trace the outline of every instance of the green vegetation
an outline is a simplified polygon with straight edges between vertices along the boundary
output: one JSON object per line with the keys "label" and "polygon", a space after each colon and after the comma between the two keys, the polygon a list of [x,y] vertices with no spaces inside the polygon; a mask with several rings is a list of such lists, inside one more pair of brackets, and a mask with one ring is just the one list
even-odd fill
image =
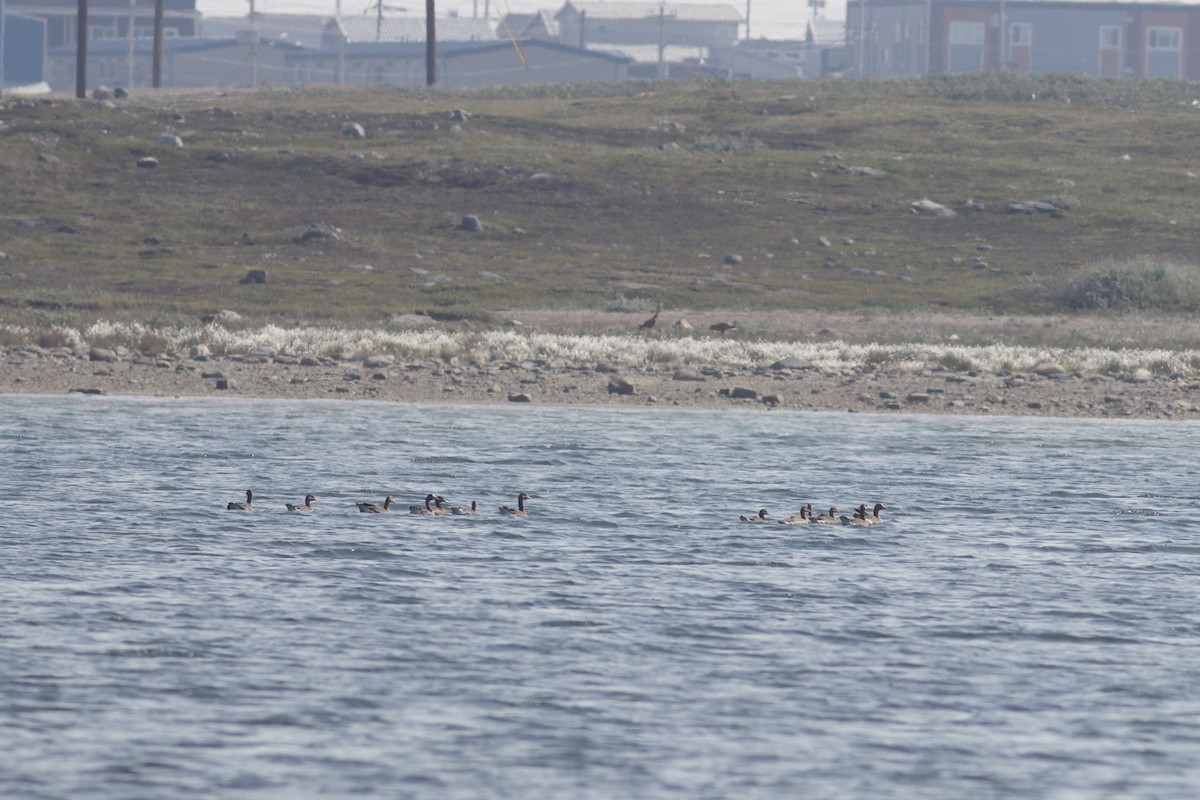
{"label": "green vegetation", "polygon": [[[1191,312],[1198,306],[1194,231],[1200,208],[1195,147],[1200,86],[1176,81],[1100,81],[1068,76],[982,75],[894,81],[632,83],[454,90],[324,87],[232,93],[148,94],[117,102],[3,99],[0,110],[0,276],[0,321],[20,324],[85,318],[191,320],[220,308],[275,322],[378,324],[413,311],[485,325],[525,308],[650,312],[657,306],[741,317],[758,311],[1074,314],[1091,309]],[[910,206],[925,197],[959,212],[951,218],[918,215]],[[267,284],[239,284],[248,269],[269,271]],[[164,131],[183,137],[181,150],[154,144]],[[1009,213],[1010,203],[1047,203],[1042,212]],[[342,136],[349,121],[365,126],[365,141]],[[458,228],[467,213],[483,220],[481,233]],[[157,169],[134,166],[145,155],[159,159]],[[470,113],[460,124],[445,112],[460,108]],[[962,209],[968,198],[983,204],[982,212]],[[301,240],[313,224],[327,235]]]}

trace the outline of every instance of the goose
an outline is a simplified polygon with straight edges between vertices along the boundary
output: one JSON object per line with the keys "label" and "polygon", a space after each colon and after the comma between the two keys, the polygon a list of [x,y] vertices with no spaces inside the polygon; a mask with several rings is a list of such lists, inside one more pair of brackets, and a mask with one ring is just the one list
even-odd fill
{"label": "goose", "polygon": [[502,504],[499,508],[499,513],[513,516],[526,517],[527,513],[524,507],[524,501],[532,498],[528,494],[522,492],[517,496],[518,507],[514,509]]}
{"label": "goose", "polygon": [[426,495],[424,505],[410,505],[409,510],[410,514],[427,516],[434,515],[443,515],[447,512],[441,507],[441,503],[444,502],[444,498],[431,493]]}
{"label": "goose", "polygon": [[839,518],[842,525],[845,526],[871,526],[870,522],[862,518],[856,517],[852,518],[842,514]]}
{"label": "goose", "polygon": [[864,508],[864,517],[870,524],[881,524],[885,521],[881,516],[879,512],[888,508],[885,505],[877,502],[874,507],[873,513],[869,515],[865,514],[865,505]]}
{"label": "goose", "polygon": [[763,523],[767,522],[767,518],[769,515],[768,509],[760,509],[757,514],[752,516],[742,515],[739,517],[740,521],[750,523]]}
{"label": "goose", "polygon": [[838,509],[835,507],[831,507],[828,513],[816,516],[812,518],[812,522],[824,524],[838,524],[839,520],[838,515]]}
{"label": "goose", "polygon": [[309,494],[305,496],[304,505],[297,505],[289,503],[285,503],[287,510],[294,512],[311,512],[314,510],[312,504],[316,500],[315,496]]}
{"label": "goose", "polygon": [[778,520],[779,524],[785,524],[789,525],[800,524],[810,524],[812,521],[812,511],[811,504],[806,504],[801,510],[799,514]]}
{"label": "goose", "polygon": [[383,505],[378,505],[370,503],[360,502],[356,503],[358,510],[363,513],[375,513],[377,514],[390,513],[390,506],[395,498],[390,495],[385,498]]}
{"label": "goose", "polygon": [[639,326],[639,330],[652,331],[658,320],[662,308],[661,304],[658,304],[654,315],[642,322]]}
{"label": "goose", "polygon": [[244,502],[234,501],[227,502],[227,510],[238,510],[249,511],[253,509],[252,502],[252,491],[248,488],[245,493],[247,498]]}
{"label": "goose", "polygon": [[452,514],[461,516],[472,515],[476,514],[476,501],[472,500],[470,507],[464,507],[458,506],[449,508]]}

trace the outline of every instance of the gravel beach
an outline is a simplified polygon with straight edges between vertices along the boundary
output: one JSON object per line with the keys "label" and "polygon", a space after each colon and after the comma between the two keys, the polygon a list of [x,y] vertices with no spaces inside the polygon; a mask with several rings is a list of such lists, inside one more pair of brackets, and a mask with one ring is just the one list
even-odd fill
{"label": "gravel beach", "polygon": [[456,359],[408,360],[383,357],[341,359],[268,354],[188,357],[21,345],[0,350],[0,393],[14,394],[278,398],[453,403],[605,404],[625,407],[783,409],[853,412],[1165,419],[1200,419],[1200,381],[1183,376],[1156,376],[1144,370],[1115,374],[1069,372],[907,371],[869,365],[838,370],[780,365],[720,365],[714,366],[593,364],[581,365],[539,360],[478,363]]}

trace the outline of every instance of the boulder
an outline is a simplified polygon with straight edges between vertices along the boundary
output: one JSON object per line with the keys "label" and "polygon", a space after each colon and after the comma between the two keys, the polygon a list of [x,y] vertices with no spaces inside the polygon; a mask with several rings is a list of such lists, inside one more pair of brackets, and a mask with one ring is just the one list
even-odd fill
{"label": "boulder", "polygon": [[119,356],[114,350],[97,347],[92,347],[89,352],[89,361],[96,362],[101,362],[112,363],[119,360]]}
{"label": "boulder", "polygon": [[183,148],[183,140],[177,135],[164,133],[156,139],[156,144],[160,146],[174,148]]}
{"label": "boulder", "polygon": [[136,165],[138,168],[149,169],[156,168],[159,164],[158,159],[150,156],[141,158],[136,161]]}
{"label": "boulder", "polygon": [[927,198],[922,198],[921,200],[915,201],[911,204],[911,208],[915,213],[937,217],[952,217],[956,216],[956,212],[946,207]]}
{"label": "boulder", "polygon": [[532,401],[530,395],[524,393],[516,394],[510,394],[508,396],[508,402],[520,402],[527,403]]}
{"label": "boulder", "polygon": [[267,270],[260,268],[248,270],[245,276],[239,282],[243,284],[264,284],[268,282],[269,276]]}
{"label": "boulder", "polygon": [[477,215],[463,215],[458,229],[470,232],[480,232],[483,228],[483,224]]}
{"label": "boulder", "polygon": [[635,386],[623,378],[618,376],[614,376],[608,381],[607,390],[608,394],[627,395],[635,395]]}
{"label": "boulder", "polygon": [[366,139],[366,134],[365,129],[361,124],[354,122],[347,122],[342,129],[342,135],[349,138],[358,139]]}

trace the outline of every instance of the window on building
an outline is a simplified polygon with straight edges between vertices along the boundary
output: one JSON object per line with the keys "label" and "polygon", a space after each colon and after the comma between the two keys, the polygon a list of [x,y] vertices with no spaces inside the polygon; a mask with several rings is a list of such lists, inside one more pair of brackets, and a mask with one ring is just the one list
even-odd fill
{"label": "window on building", "polygon": [[1151,27],[1147,29],[1147,49],[1152,50],[1177,51],[1181,49],[1181,28]]}
{"label": "window on building", "polygon": [[982,46],[984,39],[984,27],[982,23],[966,22],[951,22],[949,30],[949,40],[951,45]]}
{"label": "window on building", "polygon": [[1100,47],[1108,49],[1120,49],[1122,45],[1122,28],[1119,26],[1101,26],[1099,30],[1100,40]]}
{"label": "window on building", "polygon": [[1178,78],[1182,76],[1181,44],[1182,40],[1182,29],[1174,27],[1149,27],[1146,31],[1146,77],[1163,77]]}
{"label": "window on building", "polygon": [[984,23],[980,22],[952,21],[949,26],[949,55],[947,67],[951,73],[973,73],[982,71],[984,52]]}
{"label": "window on building", "polygon": [[1010,28],[1010,45],[1023,46],[1030,46],[1032,43],[1032,23],[1013,23]]}

